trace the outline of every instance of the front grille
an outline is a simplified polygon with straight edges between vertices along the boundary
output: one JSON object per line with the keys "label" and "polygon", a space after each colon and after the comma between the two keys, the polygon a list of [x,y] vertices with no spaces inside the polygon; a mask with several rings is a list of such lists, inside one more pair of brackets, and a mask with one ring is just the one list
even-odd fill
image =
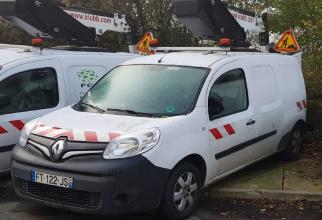
{"label": "front grille", "polygon": [[28,197],[34,198],[40,200],[67,206],[79,208],[94,209],[99,209],[101,202],[101,197],[100,193],[96,193],[69,189],[46,185],[23,180],[15,177],[15,182],[16,188],[20,193]]}
{"label": "front grille", "polygon": [[[94,155],[101,155],[104,151],[105,150],[108,143],[94,142],[90,143],[88,142],[84,142],[66,141],[63,152],[61,154],[59,159],[61,160],[65,160],[69,159],[73,157],[83,156]],[[39,136],[32,134],[31,134],[27,143],[27,147],[28,147],[37,151],[38,151],[48,158],[51,158],[51,150],[52,146],[56,141],[61,139],[59,139],[55,140],[50,138]]]}

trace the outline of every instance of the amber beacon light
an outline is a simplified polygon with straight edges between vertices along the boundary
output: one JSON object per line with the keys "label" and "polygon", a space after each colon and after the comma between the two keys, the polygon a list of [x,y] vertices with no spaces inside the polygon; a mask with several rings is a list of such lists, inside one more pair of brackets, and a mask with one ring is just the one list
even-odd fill
{"label": "amber beacon light", "polygon": [[219,42],[220,46],[227,47],[231,46],[231,40],[228,38],[222,38],[222,40],[221,38]]}
{"label": "amber beacon light", "polygon": [[43,39],[39,38],[33,38],[32,41],[32,46],[38,47],[42,46],[43,42]]}

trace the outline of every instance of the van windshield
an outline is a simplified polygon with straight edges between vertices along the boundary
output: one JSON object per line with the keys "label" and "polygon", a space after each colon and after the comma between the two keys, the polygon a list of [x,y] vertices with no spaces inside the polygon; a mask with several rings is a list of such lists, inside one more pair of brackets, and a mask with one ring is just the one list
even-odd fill
{"label": "van windshield", "polygon": [[80,111],[96,112],[112,114],[132,115],[158,117],[164,117],[181,115],[190,113],[193,109],[203,84],[209,72],[209,69],[203,68],[186,67],[158,65],[130,65],[117,67],[100,80],[83,98],[75,107]]}

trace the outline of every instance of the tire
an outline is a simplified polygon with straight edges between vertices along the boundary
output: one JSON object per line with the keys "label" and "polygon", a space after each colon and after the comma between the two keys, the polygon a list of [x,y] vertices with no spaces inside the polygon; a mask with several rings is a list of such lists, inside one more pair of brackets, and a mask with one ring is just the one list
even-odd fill
{"label": "tire", "polygon": [[284,151],[283,150],[281,155],[283,160],[290,161],[296,161],[300,159],[301,152],[302,148],[303,140],[303,131],[299,125],[297,125],[293,128],[291,136]]}
{"label": "tire", "polygon": [[170,175],[170,176],[166,185],[159,209],[159,214],[168,219],[186,219],[192,214],[195,209],[200,197],[201,182],[201,176],[199,170],[193,164],[187,163],[182,163],[175,168]]}

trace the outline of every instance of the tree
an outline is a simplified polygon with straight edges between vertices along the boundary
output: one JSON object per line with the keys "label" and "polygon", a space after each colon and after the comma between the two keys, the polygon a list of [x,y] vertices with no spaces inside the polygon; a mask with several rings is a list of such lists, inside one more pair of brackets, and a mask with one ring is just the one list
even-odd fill
{"label": "tree", "polygon": [[1,19],[1,16],[0,19],[0,42],[3,44],[30,44],[31,42],[32,37],[30,36],[25,32],[17,28],[13,25],[4,20]]}
{"label": "tree", "polygon": [[131,44],[136,44],[147,31],[152,31],[156,37],[160,39],[160,45],[173,46],[190,46],[195,44],[191,34],[184,25],[177,21],[174,15],[174,0],[97,0],[93,1],[65,0],[63,1],[69,5],[74,5],[98,10],[110,13],[114,13],[125,14],[131,29],[131,33],[129,34],[128,41],[124,41],[125,37],[119,34],[109,33],[111,36],[107,37],[107,34],[100,38],[100,45],[104,45],[110,48],[121,49],[122,45],[115,46],[116,41],[113,40],[113,46],[109,42],[113,36],[118,36],[124,39],[118,42],[124,44],[124,42]]}
{"label": "tree", "polygon": [[288,29],[295,29],[299,44],[303,51],[303,67],[308,87],[307,86],[309,98],[322,98],[322,86],[321,88],[322,80],[322,31],[322,0],[271,0],[271,6],[277,9],[275,13],[270,16],[270,29],[275,32],[280,33]]}

